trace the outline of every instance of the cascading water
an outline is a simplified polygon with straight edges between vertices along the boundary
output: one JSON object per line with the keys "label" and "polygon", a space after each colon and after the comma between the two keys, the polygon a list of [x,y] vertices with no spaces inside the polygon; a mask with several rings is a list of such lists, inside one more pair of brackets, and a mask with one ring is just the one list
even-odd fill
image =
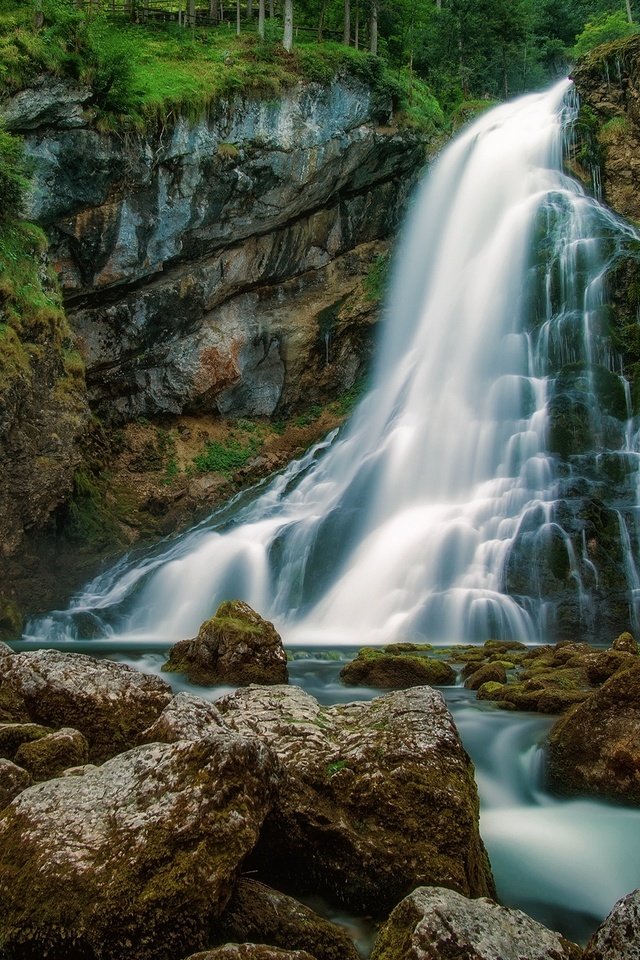
{"label": "cascading water", "polygon": [[[572,112],[568,80],[544,94],[532,95],[486,113],[445,151],[416,200],[399,249],[372,389],[343,435],[331,438],[245,503],[241,498],[196,530],[139,563],[129,560],[92,583],[67,612],[33,626],[32,633],[74,635],[73,623],[90,613],[104,630],[124,636],[168,641],[193,635],[222,599],[241,597],[278,624],[288,642],[383,642],[401,638],[456,642],[506,637],[532,642],[556,635],[570,619],[572,627],[593,628],[598,591],[606,590],[598,554],[611,511],[622,526],[627,554],[639,545],[634,508],[594,507],[614,457],[633,479],[637,473],[637,444],[606,326],[604,275],[614,255],[631,232],[561,171],[563,130]],[[626,624],[633,617],[639,582],[634,565],[621,558],[626,578],[618,593]],[[623,410],[613,409],[620,393]]]}

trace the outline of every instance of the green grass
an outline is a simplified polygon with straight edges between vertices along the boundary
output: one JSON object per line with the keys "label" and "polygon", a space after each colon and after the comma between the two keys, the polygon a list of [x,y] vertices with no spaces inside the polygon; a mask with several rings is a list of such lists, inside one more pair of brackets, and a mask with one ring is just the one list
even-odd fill
{"label": "green grass", "polygon": [[262,442],[252,437],[244,443],[237,439],[233,438],[226,442],[216,441],[207,442],[204,452],[194,457],[193,462],[197,472],[215,472],[229,475],[246,464],[249,459],[256,453]]}

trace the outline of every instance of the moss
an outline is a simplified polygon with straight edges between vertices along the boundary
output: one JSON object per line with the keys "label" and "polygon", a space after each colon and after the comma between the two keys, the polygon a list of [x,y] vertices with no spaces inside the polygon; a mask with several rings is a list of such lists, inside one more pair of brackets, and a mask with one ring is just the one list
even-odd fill
{"label": "moss", "polygon": [[17,604],[12,600],[6,597],[0,596],[0,641],[4,642],[16,640],[21,637],[23,629],[23,619],[22,614]]}
{"label": "moss", "polygon": [[449,685],[455,682],[456,676],[455,671],[444,661],[409,653],[390,653],[372,648],[363,648],[356,659],[345,665],[340,674],[341,681],[348,685],[365,685],[387,689],[400,689],[423,684]]}

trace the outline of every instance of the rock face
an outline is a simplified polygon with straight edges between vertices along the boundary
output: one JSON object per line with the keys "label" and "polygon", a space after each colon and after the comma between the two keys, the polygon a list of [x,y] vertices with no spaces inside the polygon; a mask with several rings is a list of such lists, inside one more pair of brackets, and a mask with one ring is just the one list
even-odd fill
{"label": "rock face", "polygon": [[246,603],[237,600],[222,602],[213,618],[203,623],[196,638],[179,642],[172,649],[163,671],[185,673],[191,682],[204,685],[227,684],[235,685],[264,684],[279,684],[288,682],[287,661],[281,638],[271,622],[265,620]]}
{"label": "rock face", "polygon": [[344,929],[323,919],[307,907],[293,899],[254,880],[241,879],[238,883],[224,913],[217,925],[217,936],[221,942],[248,943],[263,943],[277,947],[310,952],[316,960],[358,960],[358,953],[353,942]]}
{"label": "rock face", "polygon": [[157,718],[172,697],[170,686],[158,678],[141,674],[125,665],[105,660],[96,660],[88,656],[46,650],[38,652],[17,654],[0,659],[0,691],[7,690],[23,700],[33,720],[56,727],[72,726],[79,730],[88,740],[90,758],[98,763],[135,744],[139,735]]}
{"label": "rock face", "polygon": [[142,732],[139,739],[141,743],[163,742],[170,743],[180,740],[197,740],[225,726],[224,719],[215,705],[197,696],[180,692],[171,701],[152,725]]}
{"label": "rock face", "polygon": [[[82,337],[93,401],[101,415],[117,420],[168,412],[215,410],[224,415],[267,415],[298,400],[303,369],[310,384],[327,363],[334,313],[375,255],[370,243],[389,235],[423,155],[423,146],[414,134],[397,132],[388,126],[391,103],[381,104],[369,88],[356,78],[338,78],[331,85],[301,84],[273,101],[237,97],[214,106],[206,119],[194,122],[181,118],[157,135],[131,137],[129,142],[97,133],[81,116],[82,89],[68,91],[64,122],[54,118],[48,103],[36,110],[37,96],[23,94],[1,105],[9,129],[23,134],[36,175],[30,214],[47,228],[75,330]],[[361,361],[352,350],[343,355],[336,376],[351,385]]]}
{"label": "rock face", "polygon": [[5,812],[0,825],[0,942],[6,954],[19,960],[41,956],[101,957],[105,960],[172,960],[206,946],[209,927],[225,907],[241,863],[254,844],[271,800],[275,774],[273,754],[256,741],[227,734],[198,741],[140,746],[83,775],[49,781],[23,791]]}
{"label": "rock face", "polygon": [[4,809],[18,794],[31,785],[32,781],[31,777],[28,772],[7,759],[0,758],[0,810]]}
{"label": "rock face", "polygon": [[50,779],[60,776],[68,768],[86,764],[88,760],[88,745],[84,736],[78,731],[71,728],[64,728],[38,739],[21,745],[16,754],[16,762],[26,770],[36,782]]}
{"label": "rock face", "polygon": [[582,949],[518,911],[505,908],[485,898],[469,900],[451,890],[431,887],[423,887],[416,890],[396,907],[377,937],[371,960],[578,960],[582,954]]}
{"label": "rock face", "polygon": [[564,793],[591,794],[640,805],[640,662],[633,667],[615,674],[583,703],[573,708],[555,724],[549,735],[548,754],[548,779],[552,788]]}
{"label": "rock face", "polygon": [[615,904],[612,910],[590,939],[583,955],[583,960],[640,960],[640,890],[635,890]]}
{"label": "rock face", "polygon": [[228,725],[239,732],[259,736],[277,752],[283,768],[277,803],[267,820],[252,861],[260,879],[303,892],[314,891],[355,911],[383,915],[414,887],[422,883],[444,884],[472,896],[492,893],[493,883],[487,857],[478,832],[478,801],[471,763],[460,743],[455,726],[440,694],[426,686],[390,694],[370,702],[325,709],[299,688],[279,687],[265,688],[251,687],[217,703]]}

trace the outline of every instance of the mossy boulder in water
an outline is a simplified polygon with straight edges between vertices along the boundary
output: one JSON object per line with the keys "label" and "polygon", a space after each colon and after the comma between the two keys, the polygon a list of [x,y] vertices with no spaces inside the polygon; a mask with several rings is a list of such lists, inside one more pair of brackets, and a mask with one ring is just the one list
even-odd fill
{"label": "mossy boulder in water", "polygon": [[97,660],[85,655],[43,650],[0,658],[0,691],[6,689],[24,703],[32,719],[55,728],[70,726],[80,731],[88,740],[91,760],[100,762],[136,744],[139,734],[153,722],[172,698],[171,686],[159,678],[145,675],[123,664],[105,660]]}
{"label": "mossy boulder in water", "polygon": [[353,942],[344,928],[330,922],[296,900],[257,881],[245,878],[239,880],[224,913],[216,926],[216,937],[219,942],[249,943],[266,944],[291,950],[305,950],[310,952],[316,960],[358,960],[359,955]]}
{"label": "mossy boulder in water", "polygon": [[640,890],[636,889],[616,903],[612,910],[592,936],[586,947],[582,960],[640,960]]}
{"label": "mossy boulder in water", "polygon": [[612,650],[634,655],[638,655],[639,650],[637,642],[631,633],[627,631],[619,635],[612,643]]}
{"label": "mossy boulder in water", "polygon": [[247,604],[238,600],[221,603],[214,617],[203,623],[196,638],[179,642],[172,649],[163,671],[184,673],[191,682],[204,685],[228,684],[233,685],[248,685],[252,683],[271,684],[286,683],[288,679],[287,662],[281,639],[271,622],[265,620]]}
{"label": "mossy boulder in water", "polygon": [[470,674],[465,681],[465,687],[473,690],[477,690],[484,684],[490,682],[502,684],[506,683],[506,671],[503,665],[499,663],[488,663],[479,667]]}
{"label": "mossy boulder in water", "polygon": [[379,933],[370,960],[487,960],[580,960],[582,949],[557,933],[549,930],[520,911],[505,908],[486,898],[470,900],[449,889],[422,887],[414,891],[397,906]]}
{"label": "mossy boulder in water", "polygon": [[405,689],[412,686],[435,685],[448,685],[456,682],[456,672],[444,661],[419,655],[411,650],[406,652],[402,649],[390,647],[385,649],[362,648],[355,659],[351,661],[341,670],[340,679],[345,685],[377,687],[383,689]]}
{"label": "mossy boulder in water", "polygon": [[640,805],[640,661],[632,667],[616,673],[584,702],[571,710],[555,724],[549,735],[548,756],[548,780],[551,787],[559,792],[571,794],[589,794]]}
{"label": "mossy boulder in water", "polygon": [[384,695],[370,702],[325,708],[298,687],[252,687],[217,702],[227,724],[240,733],[258,735],[276,751],[283,767],[277,801],[265,824],[251,862],[257,878],[286,890],[320,894],[356,912],[384,915],[417,884],[439,883],[476,897],[494,890],[489,863],[478,831],[478,797],[471,763],[460,742],[453,720],[440,693],[426,686]]}
{"label": "mossy boulder in water", "polygon": [[210,929],[226,905],[243,860],[254,844],[273,796],[277,764],[271,751],[258,741],[227,732],[197,741],[140,746],[93,769],[85,768],[84,775],[51,780],[25,790],[7,807],[0,822],[0,941],[3,953],[15,960],[32,960],[36,957],[100,958],[106,960],[174,960],[207,946]]}

